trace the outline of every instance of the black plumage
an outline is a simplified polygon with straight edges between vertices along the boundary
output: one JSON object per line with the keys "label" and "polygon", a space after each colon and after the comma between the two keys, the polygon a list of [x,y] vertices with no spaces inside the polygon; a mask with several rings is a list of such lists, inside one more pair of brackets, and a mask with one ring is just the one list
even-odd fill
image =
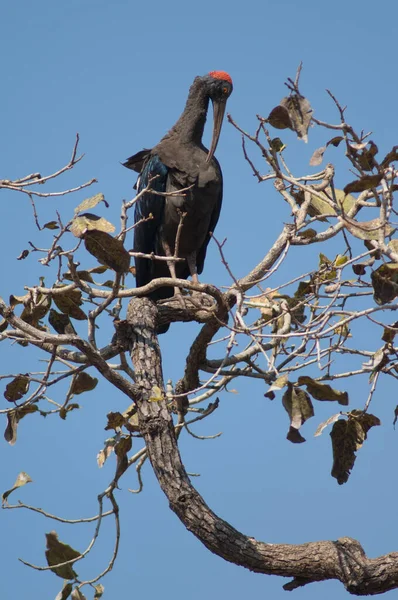
{"label": "black plumage", "polygon": [[[187,279],[190,274],[195,282],[203,269],[208,242],[218,220],[221,208],[223,183],[220,165],[213,155],[217,145],[227,99],[232,91],[232,81],[229,75],[223,72],[213,72],[202,77],[196,77],[190,89],[185,108],[179,120],[154,148],[140,151],[125,162],[124,166],[141,173],[136,186],[139,193],[150,184],[151,189],[160,192],[177,192],[183,188],[192,187],[182,195],[163,196],[147,192],[135,204],[135,223],[141,222],[134,228],[134,250],[148,254],[152,253],[163,256],[174,256],[176,237],[182,212],[184,216],[178,244],[178,257],[186,258],[185,262],[171,262],[151,260],[140,258],[135,258],[137,287],[143,286],[156,278],[174,276]],[[210,99],[213,103],[214,117],[213,139],[209,150],[201,143]],[[174,293],[173,286],[159,288],[150,295],[155,300],[171,297]],[[153,218],[142,222],[151,213]]]}

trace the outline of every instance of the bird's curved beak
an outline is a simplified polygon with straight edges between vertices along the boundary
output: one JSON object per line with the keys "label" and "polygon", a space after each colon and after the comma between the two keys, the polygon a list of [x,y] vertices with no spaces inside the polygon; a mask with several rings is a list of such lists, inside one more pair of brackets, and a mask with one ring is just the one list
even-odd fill
{"label": "bird's curved beak", "polygon": [[226,106],[226,101],[221,100],[213,101],[213,133],[210,150],[206,159],[206,163],[210,163],[216,150],[220,135],[222,124]]}

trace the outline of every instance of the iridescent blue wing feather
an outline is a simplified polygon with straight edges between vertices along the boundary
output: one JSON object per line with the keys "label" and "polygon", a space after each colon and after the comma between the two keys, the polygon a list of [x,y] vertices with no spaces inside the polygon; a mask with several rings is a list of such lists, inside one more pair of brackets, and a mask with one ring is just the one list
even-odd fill
{"label": "iridescent blue wing feather", "polygon": [[[134,221],[136,225],[134,229],[134,251],[149,254],[156,251],[156,244],[163,217],[165,198],[159,195],[147,191],[135,204]],[[166,188],[168,169],[161,161],[157,155],[149,155],[143,164],[143,167],[137,183],[137,192],[139,193],[149,185],[154,191],[165,192]],[[153,272],[154,262],[148,259],[140,258],[135,258],[136,272],[136,283],[138,287],[145,285],[153,279]],[[132,162],[133,157],[127,161]],[[152,218],[148,219],[151,214]]]}

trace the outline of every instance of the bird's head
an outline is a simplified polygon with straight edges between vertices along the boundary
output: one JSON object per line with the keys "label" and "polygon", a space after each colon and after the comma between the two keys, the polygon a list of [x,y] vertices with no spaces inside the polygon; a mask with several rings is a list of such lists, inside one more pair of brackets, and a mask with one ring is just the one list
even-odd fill
{"label": "bird's head", "polygon": [[232,92],[233,88],[232,80],[229,74],[223,71],[213,71],[204,77],[206,83],[208,95],[212,102],[213,106],[213,134],[210,149],[206,160],[207,164],[211,161],[217,146],[220,134],[227,101],[228,98]]}

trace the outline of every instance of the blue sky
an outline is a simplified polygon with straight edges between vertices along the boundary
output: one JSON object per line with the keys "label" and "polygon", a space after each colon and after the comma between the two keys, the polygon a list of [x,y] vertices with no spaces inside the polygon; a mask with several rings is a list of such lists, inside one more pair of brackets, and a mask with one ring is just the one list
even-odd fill
{"label": "blue sky", "polygon": [[[75,0],[60,2],[22,0],[1,5],[0,177],[12,179],[36,171],[49,174],[67,163],[78,131],[85,160],[43,192],[72,187],[94,177],[99,180],[92,192],[103,192],[111,207],[100,214],[118,224],[120,200],[132,198],[134,174],[122,168],[120,162],[141,148],[154,146],[179,116],[194,76],[213,70],[229,71],[235,87],[227,110],[245,128],[254,131],[257,112],[266,116],[285,94],[284,80],[293,75],[300,60],[304,63],[301,87],[321,120],[339,121],[325,88],[329,88],[347,107],[347,118],[358,129],[372,130],[382,152],[396,143],[396,49],[398,6],[393,0],[386,0],[379,11],[371,2],[255,1],[234,4],[225,0],[191,3],[179,1],[142,3]],[[385,386],[378,389],[373,411],[382,419],[383,427],[373,429],[359,455],[349,483],[341,487],[330,477],[331,449],[328,433],[314,440],[313,433],[320,422],[335,412],[332,406],[316,406],[316,416],[303,428],[307,443],[299,446],[286,442],[287,417],[278,399],[272,403],[264,398],[264,384],[256,381],[235,383],[239,394],[222,394],[219,411],[193,431],[206,436],[223,430],[221,438],[205,442],[182,436],[180,447],[188,471],[202,474],[193,481],[214,511],[247,534],[264,541],[297,543],[348,536],[357,537],[370,557],[397,550],[395,530],[391,527],[398,488],[397,476],[391,464],[398,443],[392,426],[396,390]],[[120,558],[105,582],[105,598],[171,596],[176,599],[226,596],[230,600],[267,595],[275,600],[287,596],[281,587],[285,580],[253,574],[213,556],[176,520],[147,465],[144,474],[144,493],[133,497],[126,489],[136,485],[133,471],[123,478],[119,495],[122,531]],[[64,422],[32,416],[21,423],[16,446],[2,445],[1,490],[8,489],[21,469],[35,480],[14,497],[72,519],[96,513],[96,497],[111,477],[113,464],[98,470],[95,458],[107,436],[103,429],[107,411],[125,409],[125,399],[105,383],[81,400],[82,408]],[[240,136],[225,122],[217,152],[225,178],[224,205],[216,236],[227,239],[226,254],[235,275],[241,276],[260,260],[290,214],[269,186],[257,184],[242,157]],[[82,550],[88,543],[93,528],[59,526],[39,516],[18,510],[2,512],[2,600],[27,597],[54,598],[63,582],[52,573],[42,574],[24,567],[17,558],[44,565],[44,533],[55,528],[62,539]],[[51,239],[51,232],[38,234],[27,197],[2,191],[2,271],[0,295],[22,294],[24,284],[35,284],[43,273],[51,282],[51,272],[39,267],[35,254],[20,262],[15,260],[29,239],[42,246]],[[181,374],[184,356],[198,328],[192,325],[175,325],[162,340],[165,377],[176,381]],[[298,172],[307,171],[310,154],[328,139],[325,132],[313,129],[307,147],[290,132],[283,135],[290,164]],[[74,207],[90,193],[82,192],[59,199],[43,199],[37,203],[41,222],[53,219],[56,208],[66,220],[72,216]],[[2,372],[20,372],[38,368],[36,353],[1,345]],[[80,574],[90,576],[108,563],[113,530],[108,523],[94,553],[81,563]],[[348,596],[340,583],[315,584],[294,592],[295,600],[318,598],[339,600]],[[212,247],[202,279],[227,285],[228,277]],[[294,274],[317,264],[317,249],[299,250],[288,266]],[[349,386],[352,408],[363,406],[366,382]],[[347,183],[347,172],[337,150],[331,149],[328,158],[338,166],[337,182]],[[62,399],[66,387],[60,386],[55,398]],[[100,333],[109,338],[109,328]]]}

